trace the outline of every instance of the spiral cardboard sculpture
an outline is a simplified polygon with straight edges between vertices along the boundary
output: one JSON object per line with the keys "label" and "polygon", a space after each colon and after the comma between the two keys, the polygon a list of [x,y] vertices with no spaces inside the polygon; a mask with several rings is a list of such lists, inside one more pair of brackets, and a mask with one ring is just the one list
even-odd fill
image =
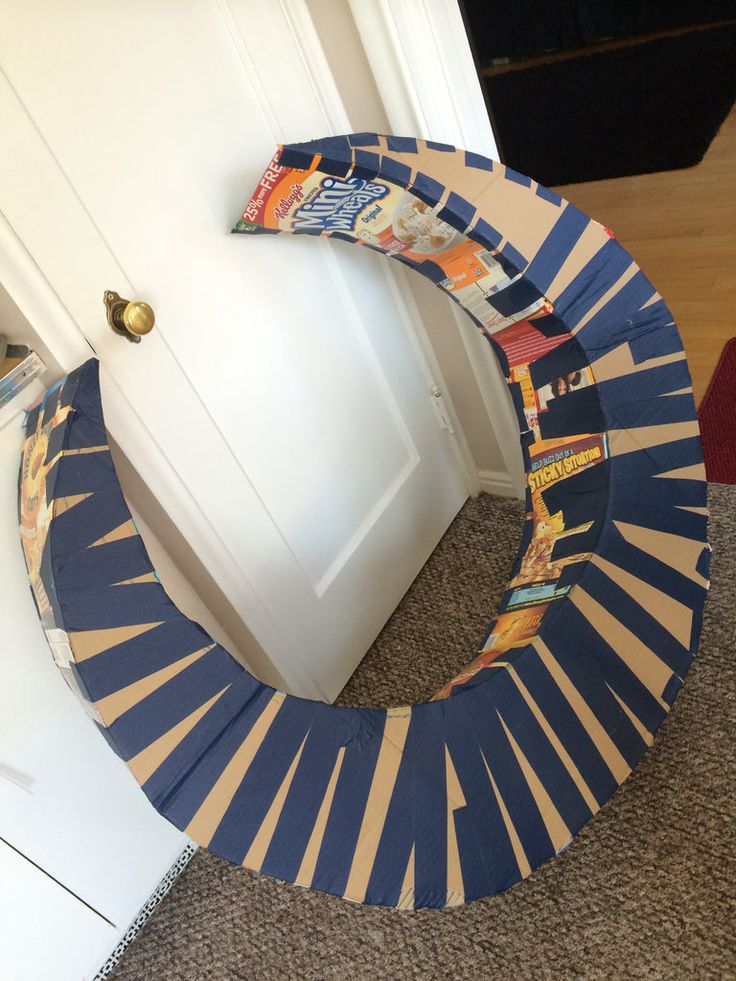
{"label": "spiral cardboard sculpture", "polygon": [[706,486],[689,373],[678,332],[662,299],[610,232],[534,181],[482,156],[431,142],[359,133],[279,149],[235,231],[322,234],[388,254],[428,278],[465,309],[489,340],[508,381],[517,411],[528,483],[526,525],[508,590],[473,661],[428,702],[406,707],[350,709],[298,698],[262,684],[172,604],[159,582],[120,490],[108,449],[94,360],[71,374],[28,415],[20,488],[21,536],[39,613],[60,668],[158,811],[203,846],[236,864],[358,902],[409,908],[455,905],[506,889],[566,846],[640,760],[674,700],[697,646],[708,573]]}

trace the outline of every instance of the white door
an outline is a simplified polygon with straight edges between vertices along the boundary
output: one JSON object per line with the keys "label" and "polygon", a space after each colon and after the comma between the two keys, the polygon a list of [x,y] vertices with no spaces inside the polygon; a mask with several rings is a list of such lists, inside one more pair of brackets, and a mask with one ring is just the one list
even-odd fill
{"label": "white door", "polygon": [[[299,694],[334,698],[467,497],[449,435],[440,428],[432,403],[430,378],[386,262],[323,240],[233,236],[228,234],[278,143],[310,139],[348,126],[303,0],[221,0],[181,5],[173,0],[79,0],[56,5],[42,0],[4,0],[0,13],[0,131],[0,212],[66,309],[55,352],[65,367],[95,351],[104,368],[103,389],[109,429],[200,555],[268,656],[254,667]],[[154,332],[136,346],[115,335],[105,323],[101,299],[105,288],[152,303],[158,320]]]}

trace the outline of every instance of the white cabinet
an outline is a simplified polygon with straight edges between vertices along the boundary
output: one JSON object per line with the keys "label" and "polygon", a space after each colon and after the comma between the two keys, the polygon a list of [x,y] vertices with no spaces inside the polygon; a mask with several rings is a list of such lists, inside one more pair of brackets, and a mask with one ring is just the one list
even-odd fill
{"label": "white cabinet", "polygon": [[14,847],[0,843],[0,974],[2,980],[62,981],[90,977],[114,947],[187,843],[187,838],[155,812],[121,760],[116,757],[78,703],[53,663],[30,593],[17,530],[17,475],[23,435],[21,414],[0,430],[0,553],[3,562],[0,601],[0,838]]}
{"label": "white cabinet", "polygon": [[117,940],[117,930],[8,846],[0,842],[0,975],[4,981],[48,981],[52,979],[80,979],[90,977],[90,968],[101,962]]}

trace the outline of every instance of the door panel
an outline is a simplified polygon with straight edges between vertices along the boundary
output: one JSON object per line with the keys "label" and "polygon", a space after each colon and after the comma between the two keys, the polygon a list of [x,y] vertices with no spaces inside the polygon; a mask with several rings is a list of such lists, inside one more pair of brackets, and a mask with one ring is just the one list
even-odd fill
{"label": "door panel", "polygon": [[[112,391],[110,428],[171,513],[184,495],[201,515],[191,530],[193,543],[288,685],[302,693],[335,697],[467,496],[446,433],[438,428],[429,393],[431,384],[381,266],[347,247],[308,240],[241,239],[228,233],[278,141],[314,137],[328,129],[326,109],[309,70],[310,40],[300,36],[288,12],[300,5],[259,2],[183,6],[169,2],[76,2],[54,12],[46,3],[16,0],[0,12],[0,63],[10,82],[2,96],[16,145],[3,161],[2,211],[96,351]],[[158,316],[155,332],[134,347],[112,333],[103,322],[100,298],[105,288],[150,301]],[[133,426],[143,427],[176,476],[176,486],[166,486],[137,450]]]}

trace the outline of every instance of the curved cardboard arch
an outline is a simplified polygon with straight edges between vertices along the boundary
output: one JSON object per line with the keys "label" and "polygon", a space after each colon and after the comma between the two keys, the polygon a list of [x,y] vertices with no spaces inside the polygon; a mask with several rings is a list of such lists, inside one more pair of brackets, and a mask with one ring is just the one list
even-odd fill
{"label": "curved cardboard arch", "polygon": [[565,847],[639,761],[672,703],[697,647],[708,572],[705,477],[689,375],[679,336],[664,302],[608,231],[535,182],[479,155],[413,139],[356,134],[279,149],[235,231],[325,234],[386,252],[429,278],[464,306],[488,337],[512,389],[527,470],[529,515],[508,590],[475,660],[430,701],[397,708],[347,709],[295,697],[263,685],[173,605],[160,584],[122,496],[107,445],[95,360],[74,371],[29,413],[20,482],[21,535],[36,602],[58,665],[158,811],[204,846],[235,863],[359,902],[406,908],[453,905],[505,889]]}

